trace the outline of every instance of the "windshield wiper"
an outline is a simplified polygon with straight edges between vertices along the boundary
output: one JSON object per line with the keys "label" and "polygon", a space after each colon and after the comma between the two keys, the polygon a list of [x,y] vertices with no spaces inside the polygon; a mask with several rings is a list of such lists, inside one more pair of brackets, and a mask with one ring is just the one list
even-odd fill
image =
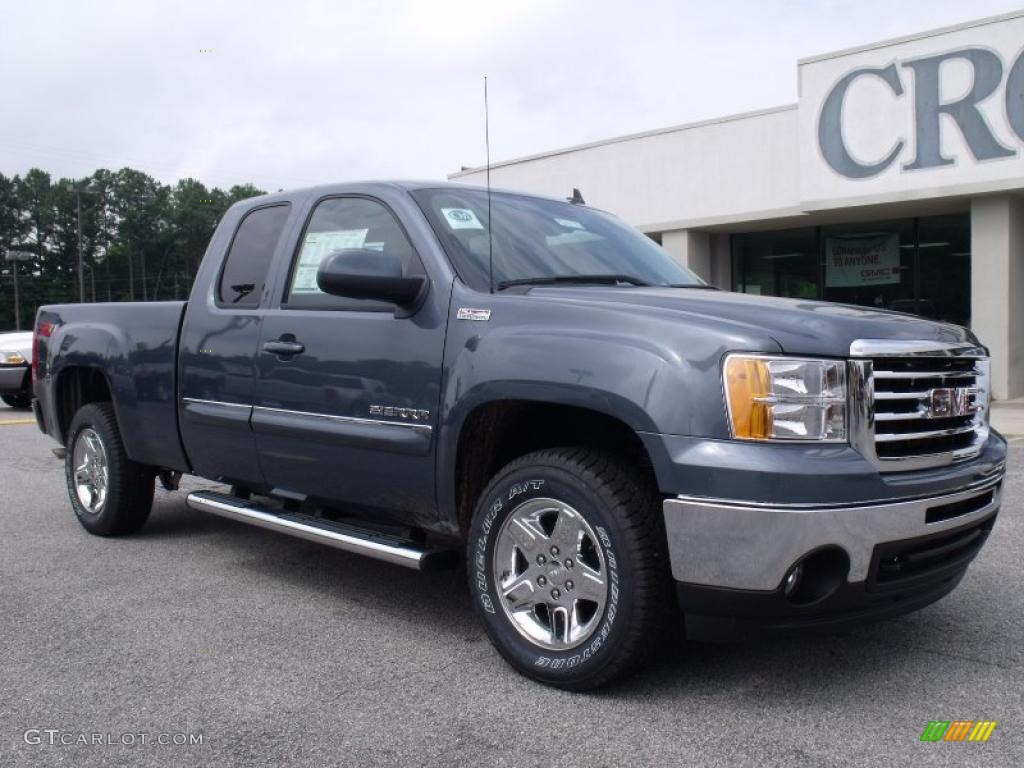
{"label": "windshield wiper", "polygon": [[596,274],[592,275],[568,275],[540,276],[500,281],[497,285],[498,290],[503,290],[509,287],[521,285],[579,284],[591,283],[613,285],[621,283],[626,283],[636,286],[650,286],[651,284],[639,278],[627,275],[609,274]]}
{"label": "windshield wiper", "polygon": [[705,290],[721,290],[717,287],[709,284],[673,284],[665,287],[678,288],[683,288]]}

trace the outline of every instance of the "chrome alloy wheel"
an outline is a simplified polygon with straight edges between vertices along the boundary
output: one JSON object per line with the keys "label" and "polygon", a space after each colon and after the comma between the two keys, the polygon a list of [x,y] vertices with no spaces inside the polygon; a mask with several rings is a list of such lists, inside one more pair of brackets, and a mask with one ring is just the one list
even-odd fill
{"label": "chrome alloy wheel", "polygon": [[544,648],[554,650],[569,650],[586,641],[599,625],[608,599],[607,571],[603,552],[593,529],[580,513],[566,504],[550,498],[536,498],[523,503],[513,509],[498,532],[493,561],[493,576],[505,614],[523,637]]}
{"label": "chrome alloy wheel", "polygon": [[102,511],[107,499],[109,472],[107,455],[101,439],[94,429],[87,427],[78,433],[73,449],[72,462],[74,469],[74,484],[77,497],[84,510],[89,514],[96,515]]}

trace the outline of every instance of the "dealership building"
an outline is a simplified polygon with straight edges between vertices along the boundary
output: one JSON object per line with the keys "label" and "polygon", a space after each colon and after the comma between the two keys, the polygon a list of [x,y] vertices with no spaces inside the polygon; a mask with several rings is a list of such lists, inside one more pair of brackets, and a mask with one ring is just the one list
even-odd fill
{"label": "dealership building", "polygon": [[[579,187],[588,204],[616,213],[652,237],[703,278],[721,288],[750,293],[829,300],[910,312],[970,326],[993,353],[993,395],[1001,399],[1024,395],[1024,10],[797,61],[798,100],[796,104],[623,136],[491,165],[493,186],[563,197]],[[452,174],[452,180],[484,184],[483,167]]]}

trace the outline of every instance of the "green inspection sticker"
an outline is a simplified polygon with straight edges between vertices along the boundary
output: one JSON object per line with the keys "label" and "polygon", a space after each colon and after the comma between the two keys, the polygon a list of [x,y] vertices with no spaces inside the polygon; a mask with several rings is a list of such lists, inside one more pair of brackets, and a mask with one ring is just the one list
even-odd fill
{"label": "green inspection sticker", "polygon": [[441,208],[441,211],[449,227],[454,230],[459,229],[474,229],[481,230],[484,228],[480,221],[472,210],[463,208]]}

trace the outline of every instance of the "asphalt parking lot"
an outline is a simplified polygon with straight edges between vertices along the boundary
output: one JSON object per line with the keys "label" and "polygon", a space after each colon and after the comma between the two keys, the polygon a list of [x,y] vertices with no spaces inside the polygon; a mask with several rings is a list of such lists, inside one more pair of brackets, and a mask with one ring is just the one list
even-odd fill
{"label": "asphalt parking lot", "polygon": [[[751,766],[928,765],[1014,766],[1024,764],[1024,549],[1022,447],[1013,447],[1004,509],[989,543],[957,592],[917,614],[846,633],[733,645],[679,644],[677,651],[639,677],[599,694],[567,694],[540,686],[515,675],[492,649],[472,614],[462,572],[423,575],[185,509],[184,494],[159,491],[151,522],[135,537],[112,541],[87,535],[75,521],[66,498],[61,467],[27,413],[0,408],[0,765],[297,765],[394,766],[671,765]],[[200,745],[110,744],[26,744],[28,729],[107,735],[202,733]],[[929,720],[997,720],[989,743],[922,743],[919,739]]]}

